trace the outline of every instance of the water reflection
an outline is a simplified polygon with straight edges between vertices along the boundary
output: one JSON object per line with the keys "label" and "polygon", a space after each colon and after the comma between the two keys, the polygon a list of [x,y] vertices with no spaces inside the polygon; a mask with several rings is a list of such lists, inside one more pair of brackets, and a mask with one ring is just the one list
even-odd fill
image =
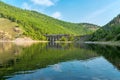
{"label": "water reflection", "polygon": [[116,67],[118,67],[116,68],[120,70],[120,46],[109,46],[105,45],[107,46],[103,45],[89,45],[89,49],[90,48],[95,51],[96,51],[96,53],[102,56],[106,59]]}
{"label": "water reflection", "polygon": [[120,65],[120,54],[119,47],[111,46],[92,45],[84,44],[73,44],[67,43],[69,44],[62,43],[64,44],[56,43],[53,44],[49,43],[44,43],[34,44],[30,46],[24,46],[18,45],[11,43],[0,43],[0,79],[17,80],[81,80],[79,79],[86,80],[120,80],[120,71],[119,73]]}
{"label": "water reflection", "polygon": [[[10,79],[7,80],[33,80],[35,79],[38,80],[119,80],[120,78],[120,72],[116,71],[113,66],[102,57],[98,57],[100,58],[91,59],[93,60],[80,61],[76,60],[72,61],[64,62],[50,66],[49,67],[35,70],[34,73],[28,74],[17,75]],[[19,76],[19,79],[18,78]]]}
{"label": "water reflection", "polygon": [[[16,46],[16,45],[9,43],[0,43],[0,68],[5,67],[10,67],[8,66],[15,64],[13,63],[17,61],[16,57],[19,56],[20,51],[21,53],[21,48],[17,47]],[[7,64],[6,65],[6,63],[7,63]]]}

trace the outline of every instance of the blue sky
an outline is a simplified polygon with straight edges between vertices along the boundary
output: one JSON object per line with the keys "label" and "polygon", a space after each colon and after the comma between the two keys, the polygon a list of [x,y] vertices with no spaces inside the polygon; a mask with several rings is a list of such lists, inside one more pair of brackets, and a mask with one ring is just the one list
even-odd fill
{"label": "blue sky", "polygon": [[71,22],[80,23],[84,22],[87,23],[91,23],[99,25],[104,25],[106,24],[115,17],[119,14],[120,14],[120,0],[1,0],[9,4],[25,9],[35,10],[48,15],[53,17],[56,18],[66,21]]}

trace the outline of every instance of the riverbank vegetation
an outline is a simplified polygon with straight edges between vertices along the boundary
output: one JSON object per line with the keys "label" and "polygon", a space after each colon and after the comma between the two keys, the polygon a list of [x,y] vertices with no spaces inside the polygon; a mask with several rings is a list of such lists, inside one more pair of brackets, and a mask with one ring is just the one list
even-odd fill
{"label": "riverbank vegetation", "polygon": [[[11,23],[15,23],[15,25],[13,26],[15,26],[20,29],[21,29],[22,33],[20,34],[16,34],[15,37],[19,37],[24,36],[29,37],[36,40],[46,40],[45,36],[43,35],[48,34],[65,34],[82,35],[91,34],[98,29],[98,26],[96,25],[84,23],[85,24],[77,23],[72,23],[63,21],[56,19],[53,18],[43,14],[35,11],[25,10],[18,8],[15,7],[4,3],[0,1],[0,19],[2,18],[7,19],[11,21]],[[5,25],[3,25],[0,24],[0,29]]]}
{"label": "riverbank vegetation", "polygon": [[119,15],[116,17],[107,24],[106,25],[102,27],[98,30],[91,36],[90,41],[120,41],[120,15]]}

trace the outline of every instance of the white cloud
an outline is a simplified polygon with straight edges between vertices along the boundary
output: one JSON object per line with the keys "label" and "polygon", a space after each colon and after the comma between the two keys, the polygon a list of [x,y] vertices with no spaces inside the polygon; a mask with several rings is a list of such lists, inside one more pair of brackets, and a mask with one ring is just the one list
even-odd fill
{"label": "white cloud", "polygon": [[54,2],[51,0],[30,0],[35,4],[45,6],[49,7],[50,6],[54,5]]}
{"label": "white cloud", "polygon": [[22,4],[22,8],[24,9],[28,9],[31,10],[31,6],[27,5],[29,4],[25,2]]}
{"label": "white cloud", "polygon": [[62,16],[61,13],[57,11],[58,12],[53,13],[52,16],[53,17],[59,19],[61,19]]}
{"label": "white cloud", "polygon": [[29,3],[25,2],[23,3],[22,4],[21,8],[23,9],[32,10],[40,12],[44,12],[44,9],[42,8],[36,7],[38,6],[30,5]]}
{"label": "white cloud", "polygon": [[62,72],[61,66],[62,67],[60,64],[56,64],[52,66],[54,68],[52,69],[58,72]]}

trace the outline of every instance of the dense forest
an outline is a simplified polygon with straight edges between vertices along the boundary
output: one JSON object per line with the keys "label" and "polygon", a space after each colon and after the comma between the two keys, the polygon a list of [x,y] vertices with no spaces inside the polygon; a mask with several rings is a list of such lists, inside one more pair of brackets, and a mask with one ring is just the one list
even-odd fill
{"label": "dense forest", "polygon": [[[91,34],[98,29],[98,26],[97,25],[89,24],[83,23],[85,24],[77,23],[72,23],[63,21],[56,19],[53,18],[38,12],[30,10],[26,10],[14,7],[15,6],[12,6],[0,1],[0,19],[2,18],[10,20],[12,22],[16,23],[15,27],[20,28],[22,32],[20,34],[16,34],[16,38],[18,37],[25,36],[33,38],[31,39],[41,40],[45,40],[44,34],[64,34],[77,35],[81,36],[79,35],[84,35]],[[5,25],[3,25],[1,27],[0,25],[0,30],[1,28]]]}
{"label": "dense forest", "polygon": [[95,41],[119,41],[120,39],[120,15],[118,15],[118,16],[114,18],[114,19],[104,26],[95,32],[92,36],[90,40]]}

